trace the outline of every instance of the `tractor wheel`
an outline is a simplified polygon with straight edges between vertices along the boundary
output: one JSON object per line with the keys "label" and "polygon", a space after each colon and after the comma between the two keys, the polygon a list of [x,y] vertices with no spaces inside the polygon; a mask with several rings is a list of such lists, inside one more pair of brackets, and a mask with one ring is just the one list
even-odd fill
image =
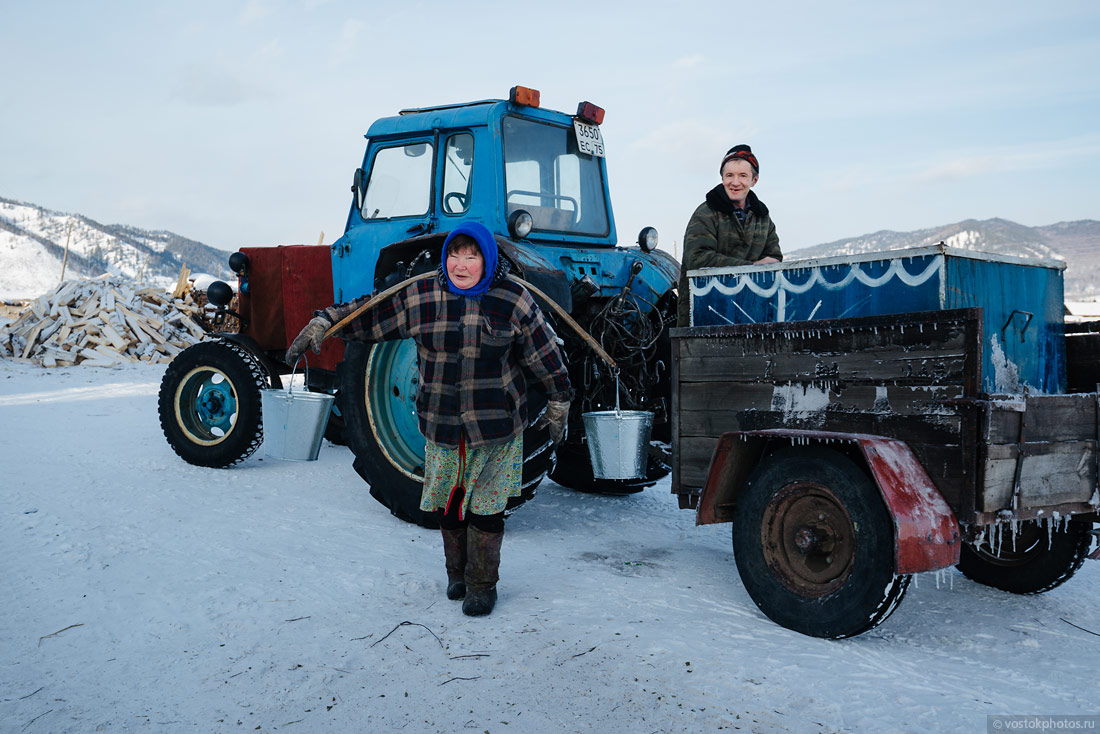
{"label": "tractor wheel", "polygon": [[[338,366],[340,411],[344,420],[344,435],[355,456],[353,467],[370,486],[370,494],[400,519],[432,529],[439,525],[436,516],[418,509],[423,485],[425,440],[419,430],[415,402],[418,385],[417,352],[412,339],[370,345],[348,342],[343,362]],[[509,500],[509,511],[534,496],[535,490],[553,462],[554,453],[547,429],[529,429],[524,433],[524,467],[521,496]],[[528,392],[528,415],[532,421],[541,413],[544,400],[540,393]]]}
{"label": "tractor wheel", "polygon": [[1082,565],[1089,551],[1091,522],[1070,521],[1063,527],[1047,527],[1038,522],[1026,522],[1021,524],[1014,538],[1001,525],[988,531],[993,534],[976,545],[967,543],[963,545],[957,567],[965,576],[978,583],[1017,594],[1036,594],[1048,591],[1067,581]]}
{"label": "tractor wheel", "polygon": [[324,435],[325,439],[336,445],[343,446],[347,446],[347,440],[345,434],[346,429],[345,422],[339,408],[340,395],[337,392],[333,406],[326,428]]}
{"label": "tractor wheel", "polygon": [[733,526],[734,557],[745,589],[764,614],[780,625],[811,636],[836,639],[857,635],[878,625],[890,615],[905,594],[911,577],[894,573],[894,524],[872,479],[851,460],[837,452],[816,447],[781,449],[758,464],[737,498]]}
{"label": "tractor wheel", "polygon": [[242,461],[254,453],[263,441],[260,391],[266,387],[266,375],[259,361],[245,349],[227,340],[196,343],[177,355],[169,365],[161,382],[158,401],[160,423],[165,436],[175,452],[190,464],[208,467],[227,467]]}

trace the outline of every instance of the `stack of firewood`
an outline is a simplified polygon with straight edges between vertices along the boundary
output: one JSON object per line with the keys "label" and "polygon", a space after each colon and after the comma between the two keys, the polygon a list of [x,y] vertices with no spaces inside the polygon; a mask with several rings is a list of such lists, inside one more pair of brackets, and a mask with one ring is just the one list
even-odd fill
{"label": "stack of firewood", "polygon": [[37,298],[10,324],[0,328],[0,357],[32,362],[45,367],[72,365],[113,366],[123,362],[167,363],[178,353],[204,336],[202,306],[196,304],[186,286],[172,293],[139,284],[118,276],[105,275],[93,280],[72,280],[63,282],[53,292]]}

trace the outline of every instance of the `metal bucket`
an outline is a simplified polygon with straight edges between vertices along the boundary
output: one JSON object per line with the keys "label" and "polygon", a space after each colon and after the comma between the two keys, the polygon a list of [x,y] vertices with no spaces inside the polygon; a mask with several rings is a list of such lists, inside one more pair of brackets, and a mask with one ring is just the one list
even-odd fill
{"label": "metal bucket", "polygon": [[609,410],[582,413],[594,477],[600,479],[637,479],[646,477],[647,453],[654,414],[650,412]]}
{"label": "metal bucket", "polygon": [[270,458],[297,461],[312,461],[317,459],[329,418],[334,399],[333,395],[305,390],[293,391],[293,371],[286,389],[266,389],[261,392],[265,455]]}

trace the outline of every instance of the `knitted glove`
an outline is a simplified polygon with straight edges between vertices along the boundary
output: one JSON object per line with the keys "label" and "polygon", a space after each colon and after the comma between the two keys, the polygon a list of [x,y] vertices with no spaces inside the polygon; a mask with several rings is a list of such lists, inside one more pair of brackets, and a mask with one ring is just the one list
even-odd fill
{"label": "knitted glove", "polygon": [[558,401],[550,400],[545,411],[536,422],[533,427],[537,429],[546,426],[549,430],[552,441],[556,444],[560,443],[566,435],[567,429],[567,422],[570,405],[570,401]]}
{"label": "knitted glove", "polygon": [[285,355],[285,363],[293,366],[308,346],[315,354],[319,354],[325,333],[332,325],[328,319],[319,315],[312,319],[292,342]]}

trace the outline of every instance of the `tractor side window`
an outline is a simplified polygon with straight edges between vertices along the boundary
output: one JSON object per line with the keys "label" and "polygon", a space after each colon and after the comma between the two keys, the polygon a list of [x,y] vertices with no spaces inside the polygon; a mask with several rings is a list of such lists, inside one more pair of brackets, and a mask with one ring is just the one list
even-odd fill
{"label": "tractor side window", "polygon": [[379,219],[423,215],[427,213],[430,200],[433,150],[432,145],[426,141],[381,149],[374,158],[361,212],[364,219]]}
{"label": "tractor side window", "polygon": [[449,136],[445,148],[445,157],[443,181],[443,211],[448,214],[463,214],[469,209],[472,192],[472,173],[474,141],[473,135],[465,132]]}

